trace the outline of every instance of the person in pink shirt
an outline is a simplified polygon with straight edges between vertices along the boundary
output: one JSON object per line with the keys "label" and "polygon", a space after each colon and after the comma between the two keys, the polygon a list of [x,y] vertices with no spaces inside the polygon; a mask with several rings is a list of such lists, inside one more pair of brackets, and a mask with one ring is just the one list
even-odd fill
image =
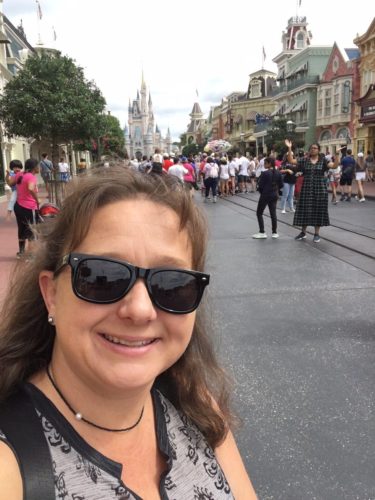
{"label": "person in pink shirt", "polygon": [[184,175],[184,181],[190,189],[192,189],[195,182],[195,172],[193,167],[191,163],[189,163],[186,157],[182,157],[181,160],[182,163],[184,168],[188,170],[188,173]]}
{"label": "person in pink shirt", "polygon": [[18,172],[14,178],[10,179],[10,185],[16,185],[17,193],[17,200],[14,207],[18,228],[19,251],[16,258],[23,258],[25,251],[26,241],[28,241],[28,253],[31,254],[32,248],[32,243],[34,239],[34,234],[30,226],[34,224],[38,223],[39,217],[38,213],[39,205],[37,182],[36,174],[39,172],[39,162],[35,159],[28,159],[25,163],[25,167],[24,172]]}

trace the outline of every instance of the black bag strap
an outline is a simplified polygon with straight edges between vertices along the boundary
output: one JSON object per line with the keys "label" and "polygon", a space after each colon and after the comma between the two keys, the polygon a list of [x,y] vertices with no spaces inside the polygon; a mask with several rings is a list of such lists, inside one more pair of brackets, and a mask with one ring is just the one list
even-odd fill
{"label": "black bag strap", "polygon": [[5,402],[0,404],[0,428],[15,451],[17,456],[23,481],[23,496],[24,500],[55,500],[54,476],[52,466],[52,461],[48,445],[39,419],[32,400],[25,388],[21,388],[18,392],[9,397]]}

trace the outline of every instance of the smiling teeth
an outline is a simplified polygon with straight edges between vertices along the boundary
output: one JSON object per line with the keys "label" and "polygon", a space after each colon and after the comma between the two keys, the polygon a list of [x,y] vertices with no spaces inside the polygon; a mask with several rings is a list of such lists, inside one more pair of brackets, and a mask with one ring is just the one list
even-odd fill
{"label": "smiling teeth", "polygon": [[124,345],[130,347],[141,347],[149,344],[153,342],[153,340],[137,341],[127,341],[108,335],[104,334],[103,336],[109,341],[113,343],[118,344]]}

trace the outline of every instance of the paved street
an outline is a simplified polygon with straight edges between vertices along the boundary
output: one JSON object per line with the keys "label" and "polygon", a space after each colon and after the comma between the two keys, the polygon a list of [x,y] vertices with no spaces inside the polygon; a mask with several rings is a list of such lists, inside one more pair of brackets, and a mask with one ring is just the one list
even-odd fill
{"label": "paved street", "polygon": [[[367,235],[362,237],[333,227],[323,229],[320,243],[294,241],[297,230],[279,223],[280,240],[253,240],[250,236],[258,230],[254,211],[232,203],[232,198],[229,202],[221,200],[216,204],[204,205],[210,222],[211,238],[208,266],[213,276],[210,300],[222,356],[236,378],[236,400],[244,425],[237,435],[242,453],[260,499],[300,500],[313,499],[335,500],[375,498],[374,340],[375,308],[375,259],[347,250],[353,244],[361,244],[362,251],[375,257],[374,201],[359,205],[344,203],[329,208],[332,221]],[[256,194],[235,197],[235,202],[254,209]],[[341,240],[348,248],[344,248],[323,238]],[[283,216],[292,221],[292,214],[281,215],[278,210],[279,221]],[[270,231],[270,219],[266,219],[266,230]]]}
{"label": "paved street", "polygon": [[[236,432],[240,448],[260,500],[364,500],[375,499],[375,469],[374,365],[375,283],[375,201],[343,203],[330,207],[331,227],[321,229],[322,241],[313,245],[311,234],[305,242],[294,241],[297,230],[291,226],[293,214],[278,215],[280,239],[254,240],[250,236],[258,230],[255,213],[257,194],[244,195],[203,205],[200,194],[196,193],[197,202],[207,213],[210,226],[210,241],[208,269],[212,276],[207,304],[212,314],[218,345],[223,361],[235,377],[235,402],[244,426]],[[17,244],[15,220],[4,222],[6,206],[0,203],[0,294],[4,293],[5,285],[15,259]],[[270,232],[270,219],[265,217],[266,231]]]}

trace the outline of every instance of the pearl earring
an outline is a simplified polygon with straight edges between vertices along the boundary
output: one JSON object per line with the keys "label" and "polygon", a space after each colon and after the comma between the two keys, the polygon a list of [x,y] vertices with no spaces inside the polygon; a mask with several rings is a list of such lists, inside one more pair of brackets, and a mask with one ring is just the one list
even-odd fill
{"label": "pearl earring", "polygon": [[48,316],[48,322],[51,326],[55,326],[54,319],[52,316]]}

